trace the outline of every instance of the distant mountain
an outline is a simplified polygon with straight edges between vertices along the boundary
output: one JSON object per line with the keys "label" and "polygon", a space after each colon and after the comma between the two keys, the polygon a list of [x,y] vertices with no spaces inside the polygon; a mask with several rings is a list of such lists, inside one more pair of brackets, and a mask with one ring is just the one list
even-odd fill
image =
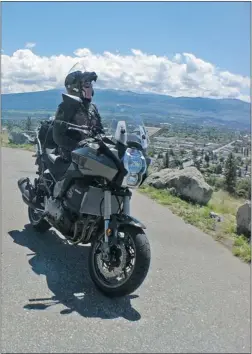
{"label": "distant mountain", "polygon": [[[96,89],[95,97],[94,101],[103,115],[108,118],[118,110],[117,105],[124,105],[121,110],[121,114],[141,114],[146,119],[153,122],[178,121],[191,123],[232,125],[236,127],[249,127],[250,123],[250,104],[236,99],[217,99],[199,98],[179,97],[177,98],[169,96],[153,94],[139,94],[128,91],[112,90],[102,90]],[[61,94],[64,90],[50,90],[37,92],[10,94],[2,94],[2,118],[19,117],[21,118],[31,112],[35,115],[55,112],[59,103],[61,102]]]}

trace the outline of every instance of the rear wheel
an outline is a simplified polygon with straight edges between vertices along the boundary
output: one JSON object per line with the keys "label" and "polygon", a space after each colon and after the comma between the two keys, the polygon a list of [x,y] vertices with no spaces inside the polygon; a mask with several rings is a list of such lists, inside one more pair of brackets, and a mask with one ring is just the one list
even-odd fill
{"label": "rear wheel", "polygon": [[103,261],[102,252],[103,235],[100,235],[92,244],[89,256],[89,269],[91,278],[98,289],[107,296],[112,297],[121,297],[133,293],[143,282],[147,275],[150,264],[151,255],[149,242],[143,230],[130,226],[125,226],[123,230],[119,230],[121,237],[119,243],[119,247],[113,250],[114,257],[108,261]]}
{"label": "rear wheel", "polygon": [[35,209],[30,208],[32,207],[28,207],[28,214],[29,220],[31,224],[35,230],[41,233],[45,233],[47,231],[51,228],[51,225],[41,216],[41,212],[40,212]]}

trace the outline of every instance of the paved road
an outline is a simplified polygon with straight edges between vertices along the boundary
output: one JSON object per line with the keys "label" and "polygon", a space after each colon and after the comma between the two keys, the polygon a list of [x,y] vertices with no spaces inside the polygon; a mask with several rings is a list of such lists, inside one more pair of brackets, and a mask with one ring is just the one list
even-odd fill
{"label": "paved road", "polygon": [[105,298],[95,290],[88,275],[86,258],[89,246],[74,248],[65,244],[61,238],[55,236],[50,232],[44,236],[38,236],[28,226],[27,210],[20,197],[16,182],[20,176],[32,175],[34,171],[33,160],[29,152],[7,149],[2,149],[2,189],[3,195],[2,222],[2,275],[3,283],[2,312],[2,352],[23,353],[32,352],[36,353],[113,352],[184,352],[241,353],[250,352],[250,267],[237,259],[226,249],[206,235],[191,226],[187,225],[167,209],[139,194],[134,194],[132,213],[147,224],[152,250],[152,263],[149,275],[142,287],[133,295],[121,300],[111,300]]}
{"label": "paved road", "polygon": [[213,149],[213,153],[216,153],[222,150],[223,149],[228,148],[226,147],[231,147],[232,145],[233,144],[237,141],[235,140],[231,142],[218,148],[214,150]]}

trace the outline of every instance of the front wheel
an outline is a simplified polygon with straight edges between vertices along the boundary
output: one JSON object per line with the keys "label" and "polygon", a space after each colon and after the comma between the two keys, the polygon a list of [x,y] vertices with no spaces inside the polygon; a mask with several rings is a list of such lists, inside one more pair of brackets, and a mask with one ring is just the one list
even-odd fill
{"label": "front wheel", "polygon": [[96,238],[92,244],[89,256],[89,269],[91,278],[98,289],[107,296],[112,297],[121,297],[133,293],[143,282],[147,275],[150,265],[151,254],[149,242],[143,230],[132,226],[125,226],[124,228],[119,230],[119,244],[112,252],[114,257],[108,261],[104,261],[102,255],[103,234]]}

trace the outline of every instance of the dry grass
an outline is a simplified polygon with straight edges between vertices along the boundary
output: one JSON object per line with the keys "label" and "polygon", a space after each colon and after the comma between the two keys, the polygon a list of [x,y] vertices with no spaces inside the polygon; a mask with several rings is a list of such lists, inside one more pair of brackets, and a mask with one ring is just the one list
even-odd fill
{"label": "dry grass", "polygon": [[223,214],[227,214],[236,215],[237,210],[241,204],[242,204],[246,201],[245,200],[241,198],[236,198],[232,196],[226,192],[220,190],[220,191],[213,193],[212,197],[208,204],[209,207],[214,209],[217,213]]}
{"label": "dry grass", "polygon": [[9,143],[8,134],[7,132],[2,132],[0,133],[1,141],[1,146],[4,146]]}

